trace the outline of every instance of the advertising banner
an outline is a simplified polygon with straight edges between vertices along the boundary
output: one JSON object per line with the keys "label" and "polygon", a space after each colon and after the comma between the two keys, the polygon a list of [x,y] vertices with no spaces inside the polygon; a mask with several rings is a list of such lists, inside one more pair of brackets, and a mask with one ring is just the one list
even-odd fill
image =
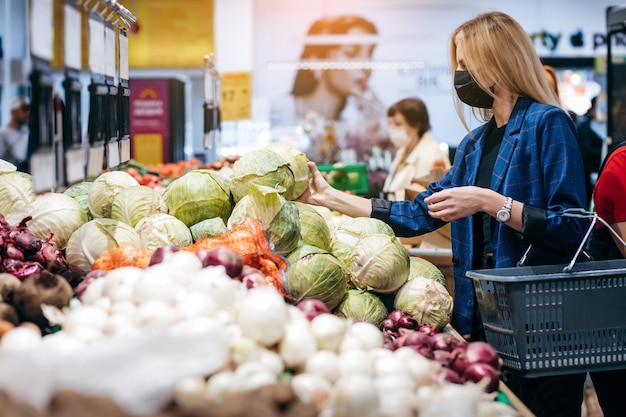
{"label": "advertising banner", "polygon": [[[332,127],[342,148],[355,148],[358,159],[371,152],[372,147],[385,144],[386,109],[400,99],[419,96],[428,107],[433,136],[437,141],[456,146],[467,132],[460,122],[453,104],[453,94],[448,52],[451,32],[461,23],[485,11],[500,10],[515,17],[528,32],[541,58],[599,57],[606,53],[603,4],[594,4],[572,6],[566,2],[541,2],[449,1],[443,4],[433,1],[383,0],[306,1],[302,0],[256,0],[255,4],[254,93],[258,108],[265,109],[272,128],[273,140],[290,140],[302,148],[316,147]],[[580,95],[588,76],[574,93],[571,87],[570,73],[558,67],[563,79],[563,95]],[[598,95],[596,83],[593,89],[584,90],[584,106],[589,104],[590,95]],[[301,94],[316,88],[316,100],[303,100]],[[468,111],[466,117],[472,129],[483,123],[474,119]]]}
{"label": "advertising banner", "polygon": [[132,93],[130,97],[130,127],[132,142],[132,157],[139,162],[146,164],[155,164],[169,160],[169,111],[168,85],[167,80],[159,79],[130,79],[130,86]]}

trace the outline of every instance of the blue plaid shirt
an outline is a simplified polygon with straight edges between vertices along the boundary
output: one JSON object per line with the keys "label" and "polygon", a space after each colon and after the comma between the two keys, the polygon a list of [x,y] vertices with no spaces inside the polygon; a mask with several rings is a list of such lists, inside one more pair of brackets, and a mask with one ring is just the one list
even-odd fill
{"label": "blue plaid shirt", "polygon": [[[496,223],[491,232],[492,249],[496,268],[515,266],[531,243],[532,248],[524,265],[564,264],[571,260],[589,225],[589,220],[559,216],[565,209],[585,207],[586,194],[582,159],[576,138],[575,126],[567,113],[557,107],[540,103],[528,98],[519,97],[508,122],[493,171],[490,188],[502,194],[524,203],[523,230],[519,233],[504,224]],[[441,227],[445,223],[429,216],[424,198],[438,191],[452,187],[474,185],[487,132],[494,123],[493,119],[464,138],[457,149],[453,166],[441,180],[432,184],[412,201],[391,201],[372,199],[372,216],[387,222],[400,237],[421,235]],[[452,326],[462,334],[470,334],[474,308],[474,290],[472,280],[465,275],[472,267],[474,258],[483,255],[473,253],[474,234],[471,216],[453,221],[451,225],[455,296]]]}

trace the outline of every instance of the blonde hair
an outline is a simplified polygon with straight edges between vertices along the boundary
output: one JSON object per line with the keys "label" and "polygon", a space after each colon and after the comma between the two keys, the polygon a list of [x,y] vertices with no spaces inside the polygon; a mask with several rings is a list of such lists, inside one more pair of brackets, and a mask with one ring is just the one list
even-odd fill
{"label": "blonde hair", "polygon": [[557,96],[558,98],[560,94],[558,86],[558,76],[555,68],[551,66],[547,65],[544,65],[543,67],[548,80],[550,86]]}
{"label": "blonde hair", "polygon": [[[494,95],[490,89],[496,82],[510,91],[533,99],[539,102],[560,106],[559,99],[550,87],[542,64],[536,52],[531,39],[519,23],[507,14],[500,12],[490,12],[481,14],[459,26],[452,34],[450,41],[450,57],[452,74],[458,67],[456,56],[458,44],[462,43],[466,69],[482,89]],[[492,109],[481,109],[473,108],[475,117],[480,116],[485,122],[493,116]],[[469,129],[463,113],[463,103],[454,95],[457,112],[465,127]]]}

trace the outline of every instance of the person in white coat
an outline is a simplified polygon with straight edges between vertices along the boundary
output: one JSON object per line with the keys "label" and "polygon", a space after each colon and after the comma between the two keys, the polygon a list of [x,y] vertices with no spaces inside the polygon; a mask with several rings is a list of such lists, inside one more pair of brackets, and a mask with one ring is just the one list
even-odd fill
{"label": "person in white coat", "polygon": [[392,200],[405,200],[405,190],[411,183],[413,179],[428,175],[433,168],[440,167],[446,169],[450,167],[449,156],[441,149],[439,144],[430,133],[431,128],[427,108],[423,101],[418,98],[405,98],[392,105],[387,112],[389,127],[389,136],[390,140],[397,150],[383,187],[383,193],[386,198]]}

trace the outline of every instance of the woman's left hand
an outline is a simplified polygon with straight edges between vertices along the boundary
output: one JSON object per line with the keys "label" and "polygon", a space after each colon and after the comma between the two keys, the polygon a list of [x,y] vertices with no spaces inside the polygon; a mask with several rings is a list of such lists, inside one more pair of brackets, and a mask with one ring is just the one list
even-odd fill
{"label": "woman's left hand", "polygon": [[429,216],[448,222],[472,215],[477,212],[483,211],[484,204],[489,198],[489,193],[495,193],[489,189],[473,186],[464,186],[446,189],[435,193],[423,200],[428,204]]}

